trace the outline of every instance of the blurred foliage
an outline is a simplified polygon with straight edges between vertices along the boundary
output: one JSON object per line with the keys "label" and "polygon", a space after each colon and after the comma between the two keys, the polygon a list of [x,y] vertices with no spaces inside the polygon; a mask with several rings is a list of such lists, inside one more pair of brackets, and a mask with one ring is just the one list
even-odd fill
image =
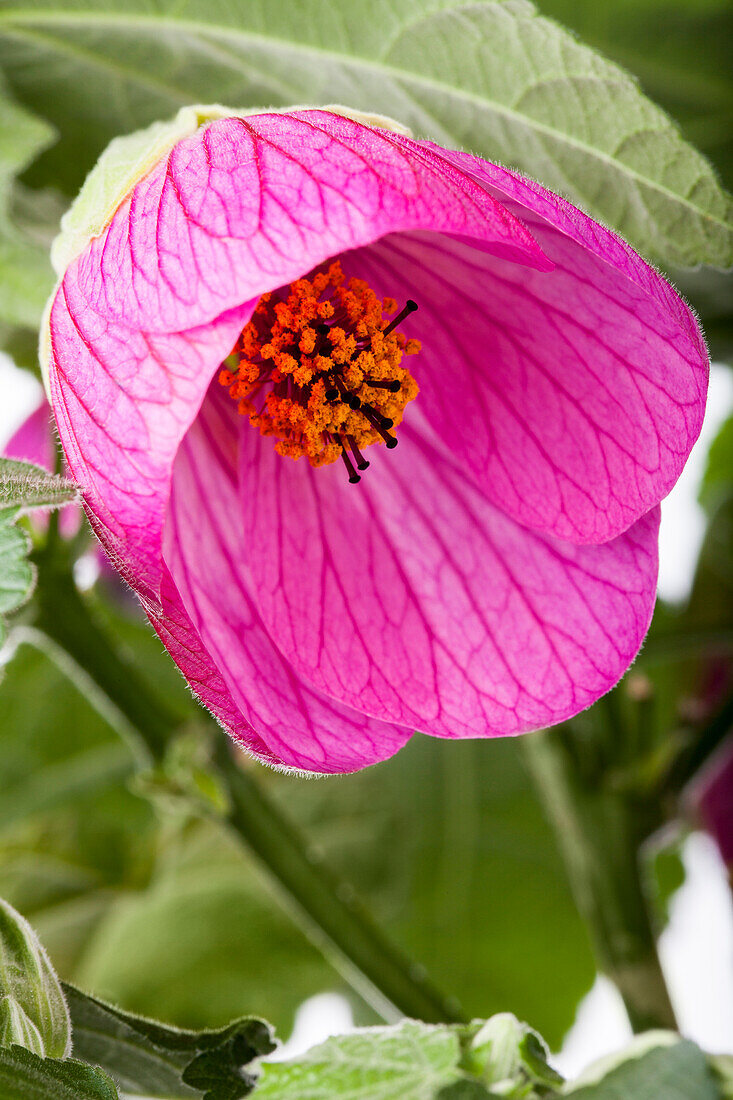
{"label": "blurred foliage", "polygon": [[733,39],[733,8],[727,0],[614,0],[601,4],[585,0],[536,0],[540,10],[571,28],[586,42],[623,66],[637,77],[644,91],[679,123],[685,136],[712,160],[727,187],[733,187],[733,70],[730,63],[730,50]]}
{"label": "blurred foliage", "polygon": [[[148,803],[128,792],[124,780],[132,762],[109,728],[45,656],[24,645],[10,664],[3,692],[6,718],[0,736],[6,761],[0,780],[0,804],[18,810],[14,821],[0,816],[0,890],[30,916],[63,975],[135,1010],[189,1026],[215,1025],[252,1010],[264,1014],[286,1032],[298,1003],[313,993],[342,986],[338,977],[281,910],[251,859],[216,824],[169,816],[157,819]],[[258,777],[365,900],[404,948],[461,999],[469,1014],[509,1008],[536,1023],[552,1043],[559,1043],[595,973],[585,932],[575,912],[558,855],[521,764],[517,742],[451,744],[417,737],[398,758],[364,773],[315,782],[258,771]],[[136,658],[149,674],[185,694],[157,642],[133,619],[108,610],[107,614],[135,645]],[[365,1005],[357,1015],[370,1019]]]}
{"label": "blurred foliage", "polygon": [[254,1089],[255,1078],[248,1068],[256,1058],[272,1053],[275,1048],[270,1028],[261,1020],[251,1017],[235,1020],[220,1030],[184,1031],[122,1011],[67,985],[63,988],[68,1001],[73,1027],[75,1056],[102,1068],[112,1075],[119,1088],[136,1096],[208,1100],[240,1100]]}
{"label": "blurred foliage", "polygon": [[[685,137],[710,159],[727,188],[733,188],[733,67],[730,62],[733,39],[733,5],[727,0],[613,0],[602,4],[586,0],[536,0],[541,11],[573,29],[584,40],[632,72],[650,98],[663,107],[679,125]],[[714,360],[733,362],[733,275],[711,267],[691,272],[666,264],[667,273],[700,315]]]}

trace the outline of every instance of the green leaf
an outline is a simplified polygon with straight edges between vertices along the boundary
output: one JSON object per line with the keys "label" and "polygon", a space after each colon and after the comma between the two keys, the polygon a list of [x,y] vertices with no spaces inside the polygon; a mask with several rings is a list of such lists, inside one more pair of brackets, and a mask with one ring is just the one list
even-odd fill
{"label": "green leaf", "polygon": [[38,219],[34,213],[35,226],[27,224],[22,212],[15,209],[16,197],[24,206],[27,198],[16,185],[15,179],[56,136],[53,127],[24,108],[14,103],[5,95],[4,84],[0,86],[0,346],[7,349],[28,329],[37,329],[45,302],[53,285],[53,275],[49,258],[49,240],[38,239]]}
{"label": "green leaf", "polygon": [[42,1056],[64,1058],[69,1054],[71,1047],[71,1031],[69,1015],[60,984],[46,953],[30,924],[4,900],[0,897],[0,1046],[22,1045]]}
{"label": "green leaf", "polygon": [[367,1029],[328,1040],[294,1061],[264,1065],[256,1093],[257,1100],[331,1100],[348,1096],[350,1100],[432,1100],[445,1088],[467,1078],[460,1067],[462,1051],[458,1030],[450,1027],[432,1026],[413,1021],[406,1021],[394,1027]]}
{"label": "green leaf", "polygon": [[27,557],[30,546],[30,541],[26,533],[13,525],[18,513],[16,508],[0,509],[0,646],[4,642],[6,635],[5,615],[19,609],[29,598],[33,590],[35,578],[34,570]]}
{"label": "green leaf", "polygon": [[552,1090],[562,1084],[563,1080],[547,1063],[548,1052],[540,1036],[510,1013],[500,1013],[492,1017],[478,1029],[464,1055],[464,1067],[468,1068],[495,1091],[505,1097],[527,1097],[533,1088]]}
{"label": "green leaf", "polygon": [[546,1051],[540,1037],[507,1013],[484,1022],[479,1020],[467,1026],[429,1025],[408,1019],[393,1027],[365,1029],[330,1039],[292,1061],[264,1065],[256,1093],[258,1100],[333,1100],[348,1096],[350,1100],[482,1100],[500,1096],[510,1100],[532,1100],[553,1095],[563,1080],[546,1065]]}
{"label": "green leaf", "polygon": [[73,483],[62,477],[50,473],[41,467],[26,462],[0,457],[0,509],[21,509],[25,511],[41,507],[58,507],[74,501],[78,498],[77,490]]}
{"label": "green leaf", "polygon": [[119,1100],[118,1093],[112,1080],[101,1070],[71,1059],[60,1060],[40,1057],[19,1046],[0,1050],[0,1100]]}
{"label": "green leaf", "polygon": [[14,524],[20,512],[37,507],[55,507],[76,499],[76,489],[71,483],[29,463],[0,458],[0,645],[5,637],[4,616],[19,609],[29,598],[33,590],[35,579],[34,569],[27,557],[30,546],[28,535]]}
{"label": "green leaf", "polygon": [[575,1100],[673,1100],[720,1100],[720,1092],[705,1055],[692,1041],[681,1039],[672,1033],[653,1032],[637,1037],[629,1048],[589,1069],[582,1079],[565,1090]]}
{"label": "green leaf", "polygon": [[199,1097],[204,1095],[205,1100],[239,1100],[253,1090],[254,1079],[244,1068],[257,1057],[271,1052],[275,1048],[269,1027],[260,1020],[251,1018],[237,1020],[218,1030],[186,1031],[170,1027],[123,1011],[96,999],[70,986],[65,986],[73,1026],[75,1054],[101,1066],[111,1074],[123,1090],[152,1097]]}
{"label": "green leaf", "polygon": [[152,8],[143,0],[127,3],[81,0],[72,9],[56,0],[5,3],[0,14],[0,58],[15,94],[30,108],[43,112],[61,132],[63,141],[38,167],[37,178],[76,190],[107,142],[118,133],[136,129],[193,102],[221,102],[243,107],[334,102],[398,118],[418,134],[517,166],[577,202],[627,236],[641,251],[683,264],[733,264],[731,204],[706,160],[684,141],[668,117],[642,94],[632,78],[553,22],[538,15],[526,0],[487,0],[469,5],[453,0],[376,0],[370,6],[306,0],[294,7],[288,0],[191,0],[185,6],[166,0]]}
{"label": "green leaf", "polygon": [[575,0],[537,0],[541,11],[574,30],[582,39],[634,73],[645,91],[680,123],[685,137],[709,155],[730,187],[733,182],[733,72],[730,63],[730,42],[733,36],[733,10],[726,0],[614,0],[607,4],[579,3]]}

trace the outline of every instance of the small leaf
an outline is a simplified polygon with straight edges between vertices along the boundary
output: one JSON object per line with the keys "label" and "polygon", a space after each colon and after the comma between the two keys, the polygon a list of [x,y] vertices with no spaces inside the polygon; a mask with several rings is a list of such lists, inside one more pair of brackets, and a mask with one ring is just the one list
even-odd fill
{"label": "small leaf", "polygon": [[44,1056],[44,1046],[43,1039],[39,1030],[24,1010],[21,1004],[13,997],[9,995],[0,997],[0,1048],[8,1048],[15,1045],[19,1045],[42,1057]]}
{"label": "small leaf", "polygon": [[57,507],[75,501],[78,497],[78,492],[73,483],[62,477],[50,473],[43,468],[30,463],[6,458],[0,458],[0,509],[15,508],[25,510],[46,507]]}
{"label": "small leaf", "polygon": [[20,1046],[15,1046],[9,1049],[0,1049],[0,1100],[119,1100],[119,1095],[113,1082],[102,1070],[71,1059],[42,1058]]}
{"label": "small leaf", "polygon": [[65,1058],[71,1050],[71,1024],[61,987],[45,951],[29,923],[6,902],[0,898],[0,1046],[24,1045],[37,1054],[57,1058]]}
{"label": "small leaf", "polygon": [[31,595],[35,580],[34,570],[27,558],[30,543],[26,533],[13,526],[19,510],[10,508],[0,510],[0,646],[4,642],[6,634],[4,615],[20,608]]}
{"label": "small leaf", "polygon": [[671,1100],[720,1100],[720,1091],[705,1055],[693,1042],[681,1039],[673,1033],[650,1032],[637,1037],[625,1050],[590,1067],[579,1081],[566,1089],[563,1095],[571,1095],[574,1100]]}
{"label": "small leaf", "polygon": [[254,1077],[244,1068],[256,1058],[274,1050],[270,1028],[263,1021],[249,1017],[237,1020],[219,1030],[187,1031],[167,1026],[123,1011],[87,995],[71,986],[64,985],[74,1029],[74,1053],[101,1066],[112,1074],[123,1090],[152,1097],[202,1097],[206,1100],[237,1100],[249,1094],[254,1086]]}
{"label": "small leaf", "polygon": [[485,1083],[494,1087],[504,1097],[523,1097],[529,1095],[534,1085],[553,1089],[562,1084],[562,1079],[547,1063],[549,1053],[540,1036],[510,1013],[501,1013],[493,1016],[476,1032],[464,1054],[464,1065]]}

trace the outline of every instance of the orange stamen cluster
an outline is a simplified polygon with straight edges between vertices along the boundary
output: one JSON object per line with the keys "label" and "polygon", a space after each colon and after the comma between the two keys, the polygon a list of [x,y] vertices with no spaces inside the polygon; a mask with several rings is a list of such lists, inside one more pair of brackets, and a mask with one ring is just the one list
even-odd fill
{"label": "orange stamen cluster", "polygon": [[349,452],[361,470],[367,466],[360,449],[381,442],[392,448],[398,442],[388,431],[401,422],[406,404],[417,396],[418,386],[409,371],[401,366],[403,355],[413,355],[420,351],[420,342],[396,331],[396,324],[417,306],[411,301],[391,324],[385,319],[397,311],[397,302],[388,298],[380,300],[364,280],[353,278],[346,280],[338,260],[313,276],[296,280],[283,292],[264,294],[218,378],[237,402],[239,414],[246,415],[263,435],[276,437],[275,449],[279,454],[296,459],[305,456],[314,468],[343,459],[352,481],[358,481]]}

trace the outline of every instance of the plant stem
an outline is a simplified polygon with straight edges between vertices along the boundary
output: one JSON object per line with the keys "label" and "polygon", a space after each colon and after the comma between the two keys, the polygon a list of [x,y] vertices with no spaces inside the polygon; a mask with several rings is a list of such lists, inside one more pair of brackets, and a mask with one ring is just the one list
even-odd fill
{"label": "plant stem", "polygon": [[277,883],[297,907],[312,938],[369,1003],[387,1020],[393,1020],[403,1014],[430,1022],[459,1021],[463,1019],[458,1004],[443,997],[417,966],[413,964],[394,946],[374,923],[349,885],[333,876],[318,854],[307,849],[296,829],[279,811],[249,770],[244,770],[237,764],[221,736],[218,742],[217,762],[231,802],[228,824],[240,834],[267,869],[276,869]]}
{"label": "plant stem", "polygon": [[[216,764],[230,803],[225,821],[251,851],[324,953],[381,1016],[390,1021],[406,1014],[429,1022],[462,1021],[458,1004],[444,997],[423,973],[422,968],[410,962],[371,919],[350,886],[331,873],[320,858],[314,854],[249,771],[239,765],[224,733],[215,726]],[[126,660],[105,630],[96,622],[57,551],[35,555],[39,568],[36,628],[62,650],[136,731],[147,750],[147,759],[160,762],[183,717],[160,702],[152,688]]]}
{"label": "plant stem", "polygon": [[579,748],[565,728],[525,736],[523,744],[533,777],[562,851],[578,909],[590,931],[599,966],[616,985],[624,1001],[634,1032],[655,1028],[676,1028],[675,1018],[658,957],[641,874],[640,848],[652,830],[645,807],[627,792],[614,790],[601,783],[590,782]]}

